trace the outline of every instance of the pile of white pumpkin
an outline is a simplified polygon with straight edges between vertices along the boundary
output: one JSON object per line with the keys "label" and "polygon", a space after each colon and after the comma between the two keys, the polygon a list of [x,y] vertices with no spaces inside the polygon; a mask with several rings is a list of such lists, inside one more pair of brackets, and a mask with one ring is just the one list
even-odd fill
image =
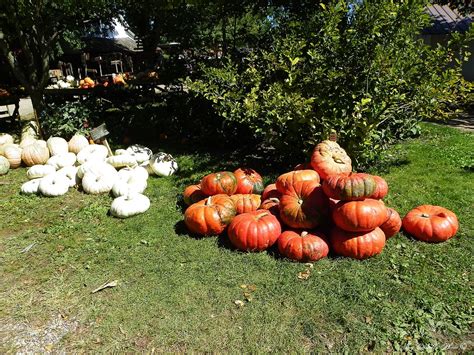
{"label": "pile of white pumpkin", "polygon": [[149,175],[169,176],[175,173],[178,168],[177,163],[171,155],[164,153],[153,154],[149,148],[135,144],[125,149],[118,149],[113,156],[109,156],[108,150],[105,146],[97,144],[90,144],[87,138],[81,135],[74,135],[69,142],[60,137],[52,137],[45,141],[32,138],[26,138],[18,145],[13,143],[13,138],[3,133],[0,137],[0,175],[6,174],[10,168],[18,168],[22,162],[28,167],[27,176],[29,180],[22,185],[20,190],[22,194],[39,194],[43,196],[52,197],[65,195],[71,187],[81,187],[85,193],[94,194],[111,193],[114,197],[110,210],[111,215],[121,218],[125,218],[143,213],[149,209],[150,203],[148,197],[143,194],[146,188]]}

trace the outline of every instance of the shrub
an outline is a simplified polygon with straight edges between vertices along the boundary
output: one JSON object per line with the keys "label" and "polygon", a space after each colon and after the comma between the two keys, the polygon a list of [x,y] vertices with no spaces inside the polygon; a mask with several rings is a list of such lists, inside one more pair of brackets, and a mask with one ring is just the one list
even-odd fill
{"label": "shrub", "polygon": [[[319,140],[327,138],[332,129],[338,132],[340,142],[353,157],[358,168],[362,168],[375,160],[382,150],[394,140],[419,134],[418,122],[424,118],[445,118],[450,108],[469,90],[462,78],[459,65],[450,65],[462,44],[462,36],[454,35],[450,46],[433,48],[424,45],[418,35],[429,20],[423,11],[426,1],[395,2],[390,0],[359,2],[357,6],[351,1],[331,1],[326,5],[321,3],[309,8],[308,20],[301,21],[291,16],[282,16],[274,19],[273,38],[269,47],[252,51],[243,61],[225,60],[218,66],[204,66],[202,79],[186,81],[193,93],[210,101],[223,121],[243,124],[249,127],[262,144],[274,148],[278,156],[283,159],[290,157],[301,159]],[[463,38],[472,37],[472,32]]]}

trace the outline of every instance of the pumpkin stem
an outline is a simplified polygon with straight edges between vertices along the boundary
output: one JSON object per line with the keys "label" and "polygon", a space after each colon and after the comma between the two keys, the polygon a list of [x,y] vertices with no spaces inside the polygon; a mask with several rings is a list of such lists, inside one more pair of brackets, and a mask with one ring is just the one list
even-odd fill
{"label": "pumpkin stem", "polygon": [[307,236],[309,233],[306,231],[302,231],[300,235],[302,236],[300,237],[304,237],[303,238]]}
{"label": "pumpkin stem", "polygon": [[273,197],[268,199],[270,200],[270,201],[278,203],[280,202],[278,198]]}
{"label": "pumpkin stem", "polygon": [[211,205],[212,201],[212,199],[211,201],[212,196],[209,196],[205,204],[206,206]]}
{"label": "pumpkin stem", "polygon": [[264,212],[260,213],[254,217],[257,219],[257,220],[263,217],[268,215],[268,212]]}
{"label": "pumpkin stem", "polygon": [[422,212],[421,217],[425,218],[429,218],[431,216],[429,214],[423,213]]}

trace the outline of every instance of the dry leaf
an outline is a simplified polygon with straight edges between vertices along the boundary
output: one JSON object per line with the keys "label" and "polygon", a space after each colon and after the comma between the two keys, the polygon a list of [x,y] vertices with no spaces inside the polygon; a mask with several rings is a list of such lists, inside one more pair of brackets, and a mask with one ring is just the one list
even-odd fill
{"label": "dry leaf", "polygon": [[33,248],[36,244],[36,242],[35,242],[31,244],[26,247],[22,250],[21,249],[20,253],[26,253]]}
{"label": "dry leaf", "polygon": [[297,278],[301,280],[307,280],[309,277],[311,273],[309,269],[306,270],[298,273]]}
{"label": "dry leaf", "polygon": [[241,286],[240,284],[240,288],[245,289],[247,288],[247,285],[246,284],[242,284]]}
{"label": "dry leaf", "polygon": [[91,292],[91,293],[95,293],[100,291],[106,288],[116,287],[118,284],[118,280],[113,280],[115,281],[107,282],[105,283],[100,286]]}
{"label": "dry leaf", "polygon": [[245,304],[243,301],[239,300],[235,300],[234,303],[236,305],[239,307],[243,307]]}
{"label": "dry leaf", "polygon": [[305,266],[311,269],[315,266],[314,265],[313,263],[305,263]]}
{"label": "dry leaf", "polygon": [[252,284],[253,285],[248,285],[248,289],[251,293],[252,292],[256,291],[257,288],[256,285]]}

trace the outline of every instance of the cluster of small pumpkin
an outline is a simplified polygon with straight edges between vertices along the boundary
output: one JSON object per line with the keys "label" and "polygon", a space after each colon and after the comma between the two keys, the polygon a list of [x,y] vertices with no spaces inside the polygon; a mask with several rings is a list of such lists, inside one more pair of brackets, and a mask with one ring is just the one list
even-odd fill
{"label": "cluster of small pumpkin", "polygon": [[233,172],[220,172],[206,175],[198,185],[188,186],[184,191],[184,202],[189,205],[184,214],[184,221],[190,232],[205,236],[222,234],[227,228],[227,235],[230,241],[237,249],[245,251],[262,251],[277,243],[279,251],[284,257],[303,262],[318,260],[328,255],[330,249],[338,255],[359,259],[365,259],[378,254],[383,250],[386,240],[397,234],[402,225],[407,232],[417,238],[429,242],[440,242],[450,238],[456,234],[458,227],[457,217],[450,211],[438,206],[421,206],[409,212],[403,221],[394,209],[386,207],[382,199],[388,194],[388,185],[382,177],[361,173],[353,173],[350,157],[337,143],[329,140],[322,142],[315,147],[310,163],[297,166],[294,170],[279,176],[275,182],[263,189],[262,178],[254,169],[238,169]]}
{"label": "cluster of small pumpkin", "polygon": [[[109,153],[105,146],[97,144],[90,144],[87,138],[81,135],[74,135],[69,142],[60,137],[50,137],[47,141],[32,139],[23,141],[19,146],[12,143],[6,143],[7,146],[2,145],[3,158],[8,164],[7,173],[9,167],[16,168],[20,166],[22,162],[28,167],[27,176],[29,180],[21,186],[20,192],[24,194],[38,194],[49,197],[61,196],[67,193],[69,188],[77,186],[82,188],[85,193],[94,194],[111,193],[115,198],[111,205],[110,211],[111,215],[121,218],[126,218],[147,211],[150,206],[150,200],[143,194],[146,188],[149,174],[168,176],[177,171],[177,163],[169,154],[163,153],[153,154],[149,148],[138,145],[133,145],[125,149],[116,150],[115,155],[108,157]],[[13,142],[13,138],[7,140]]]}

